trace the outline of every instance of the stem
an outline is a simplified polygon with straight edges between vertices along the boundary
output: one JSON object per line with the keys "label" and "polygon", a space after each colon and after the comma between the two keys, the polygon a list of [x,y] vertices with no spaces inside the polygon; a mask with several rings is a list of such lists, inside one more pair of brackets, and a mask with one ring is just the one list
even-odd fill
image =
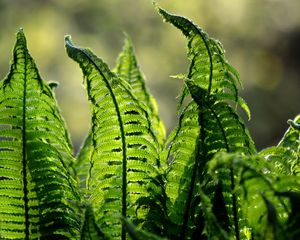
{"label": "stem", "polygon": [[27,58],[27,54],[26,49],[23,49],[25,53],[24,54],[25,61],[24,68],[24,79],[23,100],[23,109],[22,130],[22,155],[23,157],[22,162],[23,182],[23,187],[24,195],[23,199],[24,201],[25,221],[25,240],[29,240],[29,224],[30,226],[29,219],[29,210],[28,201],[29,203],[28,195],[28,191],[27,170],[27,151],[26,140],[27,142],[26,135],[26,101],[27,81],[27,70],[26,68],[28,59]]}
{"label": "stem", "polygon": [[[240,239],[239,234],[239,230],[238,217],[237,202],[237,198],[235,193],[232,194],[233,210],[234,224],[235,228],[235,232],[236,240],[238,240]],[[231,190],[233,191],[235,187],[234,182],[234,173],[232,168],[230,168],[231,185]]]}

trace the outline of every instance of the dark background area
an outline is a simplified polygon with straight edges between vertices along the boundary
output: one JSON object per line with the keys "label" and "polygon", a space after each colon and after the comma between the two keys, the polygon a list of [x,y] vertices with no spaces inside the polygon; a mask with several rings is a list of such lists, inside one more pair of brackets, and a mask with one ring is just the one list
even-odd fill
{"label": "dark background area", "polygon": [[[125,31],[132,38],[141,67],[147,78],[147,84],[158,102],[159,111],[169,131],[176,123],[176,98],[182,86],[182,81],[169,76],[187,72],[187,64],[185,38],[178,30],[162,21],[149,0],[47,0],[43,1],[31,0],[0,0],[0,76],[2,80],[8,72],[12,49],[15,41],[15,34],[19,27],[23,27],[28,40],[28,47],[37,64],[43,79],[49,81],[57,81],[61,84],[56,91],[57,99],[72,135],[73,144],[78,148],[87,133],[89,125],[89,109],[85,91],[82,86],[82,75],[78,66],[66,56],[64,46],[63,36],[70,33],[75,44],[90,47],[113,68],[119,51],[121,50]],[[212,0],[208,1],[190,0],[160,0],[158,4],[169,11],[190,18],[212,36],[220,40],[226,50],[227,59],[239,71],[244,88],[240,93],[247,101],[252,113],[252,121],[245,120],[259,150],[278,142],[287,127],[286,121],[300,112],[300,25],[300,0]]]}

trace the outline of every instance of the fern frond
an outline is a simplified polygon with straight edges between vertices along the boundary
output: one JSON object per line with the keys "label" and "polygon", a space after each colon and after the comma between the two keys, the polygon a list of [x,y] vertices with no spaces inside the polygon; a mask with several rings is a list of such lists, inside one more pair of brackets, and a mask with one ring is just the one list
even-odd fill
{"label": "fern frond", "polygon": [[192,203],[192,195],[196,196],[195,191],[197,166],[196,151],[199,139],[199,130],[198,123],[197,104],[192,103],[186,107],[185,111],[181,114],[178,127],[172,131],[167,141],[168,150],[165,152],[166,162],[171,161],[168,170],[167,168],[166,185],[166,193],[169,199],[167,203],[168,214],[171,222],[175,224],[174,229],[168,231],[172,234],[170,237],[176,239],[179,237],[181,231],[185,232],[186,230],[178,228],[177,226],[182,226],[186,229],[186,219],[184,223],[186,207],[187,209]]}
{"label": "fern frond", "polygon": [[[191,209],[192,207],[200,208],[192,204],[198,193],[199,186],[203,185],[203,191],[213,198],[213,191],[216,194],[218,183],[213,183],[207,173],[207,164],[217,152],[223,151],[228,152],[240,152],[246,155],[253,154],[255,150],[253,143],[242,121],[230,106],[226,103],[212,99],[208,102],[204,101],[197,103],[192,101],[183,112],[180,117],[179,125],[170,136],[169,142],[169,148],[167,151],[168,159],[171,163],[167,175],[166,192],[171,201],[169,207],[171,221],[184,227],[187,223],[192,221]],[[230,169],[226,169],[222,174],[222,184],[223,193],[227,197],[223,207],[230,213],[231,219],[231,225],[238,222],[237,212],[239,207],[236,198],[231,197],[235,186],[234,176]],[[197,97],[193,95],[198,87],[194,86],[195,90],[190,90],[194,98],[198,101]],[[181,234],[185,234],[183,229]]]}
{"label": "fern frond", "polygon": [[300,236],[296,226],[299,222],[298,205],[295,204],[299,198],[300,182],[299,176],[287,175],[286,172],[277,171],[277,163],[269,159],[265,159],[259,154],[248,156],[235,153],[229,154],[221,153],[223,154],[217,154],[209,164],[209,173],[217,177],[219,172],[229,168],[233,169],[236,181],[236,187],[235,192],[238,193],[242,203],[242,211],[247,216],[248,222],[245,227],[252,230],[254,239],[266,239],[266,235],[278,236],[273,239],[281,239],[282,236]]}
{"label": "fern frond", "polygon": [[161,237],[149,232],[139,229],[133,224],[126,219],[122,218],[122,221],[127,230],[129,235],[132,240],[145,240],[143,239],[152,240],[166,240],[165,238],[161,238]]}
{"label": "fern frond", "polygon": [[206,90],[206,95],[214,94],[218,98],[221,100],[228,100],[240,105],[246,112],[250,119],[250,112],[248,106],[238,94],[238,85],[240,85],[239,74],[228,62],[225,57],[223,48],[221,44],[218,40],[212,38],[199,27],[189,20],[180,16],[173,15],[160,8],[158,8],[159,13],[163,16],[164,20],[170,23],[179,29],[180,29],[187,39],[188,43],[187,45],[188,49],[188,57],[191,62],[189,69],[189,72],[186,78],[192,80],[199,87]]}
{"label": "fern frond", "polygon": [[92,206],[88,204],[85,208],[85,215],[83,225],[81,231],[81,235],[80,239],[83,240],[103,240],[107,239],[104,235],[102,231],[97,224],[95,220],[94,212]]}
{"label": "fern frond", "polygon": [[[184,238],[190,235],[195,227],[193,220],[193,213],[200,211],[201,202],[193,203],[199,194],[199,186],[203,187],[203,192],[209,196],[215,204],[222,202],[224,208],[230,217],[230,226],[222,226],[239,238],[240,223],[239,200],[234,192],[235,186],[234,175],[232,169],[224,169],[219,180],[215,182],[207,173],[207,164],[217,152],[223,151],[228,152],[240,152],[246,155],[250,155],[256,152],[253,142],[246,127],[234,108],[228,102],[233,102],[245,109],[250,119],[250,112],[245,102],[238,94],[239,76],[236,70],[225,59],[223,47],[218,41],[210,37],[201,29],[189,20],[183,17],[172,15],[159,8],[158,10],[165,20],[181,30],[187,39],[188,43],[188,56],[191,62],[188,73],[184,79],[186,86],[179,102],[183,103],[183,98],[187,96],[187,89],[192,98],[192,103],[183,110],[182,117],[190,106],[194,105],[193,116],[186,119],[189,123],[193,119],[193,125],[188,128],[187,136],[191,132],[195,133],[193,140],[185,139],[177,135],[171,138],[167,155],[174,159],[171,164],[167,179],[174,175],[183,180],[174,184],[178,187],[169,187],[168,181],[166,189],[172,189],[169,193],[171,203],[170,208],[172,221],[181,226],[178,237]],[[182,207],[174,207],[178,216],[172,219],[172,205],[178,201]],[[180,129],[184,124],[180,123],[177,131],[183,136],[184,128]],[[175,167],[177,163],[185,171],[180,171]],[[176,151],[180,152],[181,156],[176,157]],[[172,150],[174,144],[180,148]],[[187,142],[181,145],[182,140]],[[185,157],[182,153],[188,152]]]}
{"label": "fern frond", "polygon": [[106,64],[89,50],[84,48],[77,47],[72,44],[68,36],[66,39],[66,46],[69,57],[78,62],[83,72],[88,96],[91,103],[92,121],[91,133],[93,150],[91,156],[88,183],[88,189],[90,192],[90,202],[95,210],[95,217],[97,222],[106,235],[113,239],[125,239],[126,235],[125,229],[121,223],[121,216],[129,219],[133,222],[138,222],[141,220],[145,220],[148,210],[147,208],[138,208],[138,202],[140,198],[150,197],[148,188],[157,190],[152,180],[159,174],[159,162],[158,143],[151,127],[151,123],[148,113],[134,96],[130,87],[126,82],[111,72]]}
{"label": "fern frond", "polygon": [[87,180],[89,177],[89,171],[91,167],[91,157],[93,153],[93,147],[92,134],[90,130],[87,136],[76,157],[77,161],[74,163],[74,167],[76,172],[76,175],[79,179],[79,183],[81,190],[85,193],[86,197],[88,197],[88,193],[86,191],[86,186],[88,185]]}
{"label": "fern frond", "polygon": [[295,161],[295,157],[293,153],[290,149],[279,146],[275,146],[267,148],[259,152],[259,155],[263,157],[267,161],[271,162],[274,167],[273,171],[274,171],[279,174],[293,175],[295,172],[295,166],[296,168]]}
{"label": "fern frond", "polygon": [[151,120],[154,130],[159,142],[162,147],[164,142],[166,133],[164,125],[160,118],[158,114],[157,104],[155,99],[149,92],[145,84],[145,78],[143,74],[140,69],[140,67],[136,58],[133,46],[130,39],[127,35],[125,41],[123,48],[123,50],[118,57],[116,69],[115,71],[118,76],[128,82],[132,88],[132,92],[140,102],[140,103],[144,104],[147,111]]}
{"label": "fern frond", "polygon": [[297,122],[300,122],[300,116],[297,116],[294,121],[290,120],[289,122],[292,122],[290,126],[277,146],[275,146],[262,150],[259,154],[267,160],[273,163],[274,167],[274,171],[275,171],[279,174],[294,175],[298,176],[300,171],[300,167],[299,163],[300,157],[300,133],[298,129],[293,126],[293,124],[297,124]]}
{"label": "fern frond", "polygon": [[293,174],[294,174],[299,176],[300,170],[300,132],[299,128],[300,120],[300,115],[297,115],[294,120],[290,120],[287,122],[291,125],[284,135],[284,136],[278,145],[278,147],[282,147],[290,151],[293,156],[293,164],[292,162]]}
{"label": "fern frond", "polygon": [[41,79],[37,68],[27,49],[26,40],[23,32],[21,29],[17,34],[17,39],[13,53],[13,60],[9,74],[0,84],[0,208],[0,237],[6,239],[73,239],[79,236],[81,222],[79,209],[77,208],[80,198],[76,189],[77,184],[72,177],[73,173],[70,168],[73,162],[72,151],[68,134],[63,120],[59,112],[51,87]]}
{"label": "fern frond", "polygon": [[264,194],[261,195],[266,207],[266,225],[263,234],[259,236],[259,238],[264,239],[274,239],[274,240],[278,239],[282,239],[283,236],[279,237],[280,233],[280,229],[279,228],[280,226],[278,222],[278,217],[277,219],[278,214],[275,207],[271,201],[264,196]]}
{"label": "fern frond", "polygon": [[282,192],[275,194],[278,196],[288,198],[291,206],[291,209],[286,223],[284,226],[284,232],[283,236],[285,236],[289,239],[296,240],[300,238],[300,229],[299,231],[300,222],[299,204],[300,198],[300,193],[299,188],[297,192],[287,191],[289,192]]}
{"label": "fern frond", "polygon": [[287,122],[291,125],[285,134],[283,138],[278,145],[278,146],[290,149],[297,155],[297,153],[299,157],[299,148],[300,142],[299,144],[300,132],[298,126],[300,123],[300,115],[297,115],[294,120],[290,120]]}
{"label": "fern frond", "polygon": [[211,159],[215,153],[220,151],[233,152],[239,152],[250,155],[256,152],[254,144],[247,129],[242,120],[231,106],[225,102],[220,100],[213,95],[209,97],[205,97],[205,92],[191,81],[188,81],[187,84],[192,97],[199,107],[199,111],[203,113],[203,119],[199,119],[200,123],[199,124],[201,128],[204,128],[205,132],[205,146],[208,157],[207,159]]}

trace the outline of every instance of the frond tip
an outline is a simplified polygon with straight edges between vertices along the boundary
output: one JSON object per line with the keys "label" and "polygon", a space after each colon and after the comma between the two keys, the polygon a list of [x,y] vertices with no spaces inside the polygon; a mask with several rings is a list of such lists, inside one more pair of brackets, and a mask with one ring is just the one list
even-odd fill
{"label": "frond tip", "polygon": [[230,65],[228,61],[226,60],[223,48],[219,41],[211,37],[199,27],[187,18],[181,16],[173,15],[158,7],[158,12],[161,14],[165,21],[170,23],[179,29],[180,29],[187,39],[188,43],[187,45],[188,49],[188,57],[191,62],[186,79],[194,82],[199,87],[207,91],[206,94],[208,96],[213,95],[223,101],[231,101],[240,106],[247,114],[250,120],[250,112],[248,107],[244,100],[238,95],[238,88],[241,84],[238,72],[234,67]]}
{"label": "frond tip", "polygon": [[134,48],[130,38],[126,34],[126,36],[122,52],[120,53],[117,61],[117,65],[115,71],[119,78],[123,79],[130,84],[131,89],[133,94],[139,101],[141,105],[147,112],[154,132],[161,146],[163,146],[166,134],[164,125],[160,118],[158,114],[157,104],[155,99],[150,93],[145,83],[145,78],[143,74],[140,69],[137,59],[135,55]]}
{"label": "frond tip", "polygon": [[300,132],[300,123],[298,123],[290,119],[286,122],[296,130],[299,130]]}

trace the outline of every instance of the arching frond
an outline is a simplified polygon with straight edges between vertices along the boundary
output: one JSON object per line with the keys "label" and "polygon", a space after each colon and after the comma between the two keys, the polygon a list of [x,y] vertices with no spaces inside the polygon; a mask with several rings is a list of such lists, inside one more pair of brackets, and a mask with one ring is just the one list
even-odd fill
{"label": "arching frond", "polygon": [[149,92],[145,84],[145,77],[141,71],[135,55],[133,46],[131,41],[127,35],[124,44],[123,50],[118,57],[116,69],[115,71],[118,76],[126,81],[130,84],[132,88],[132,92],[140,102],[140,103],[144,104],[147,111],[151,120],[154,130],[160,144],[163,145],[165,138],[166,133],[165,132],[165,128],[163,123],[160,119],[158,112],[156,100],[154,98]]}
{"label": "arching frond", "polygon": [[246,112],[250,119],[250,112],[248,106],[238,94],[238,86],[240,83],[238,72],[228,62],[225,57],[223,48],[221,44],[218,40],[212,38],[199,27],[189,20],[181,16],[173,15],[160,8],[158,8],[159,13],[163,16],[164,20],[170,23],[179,29],[180,29],[187,39],[188,43],[187,45],[188,49],[188,57],[191,62],[189,69],[189,72],[185,78],[192,80],[199,87],[206,90],[206,95],[214,94],[218,99],[223,100],[232,101],[240,105]]}
{"label": "arching frond", "polygon": [[[156,136],[161,146],[163,145],[165,137],[165,128],[163,123],[160,119],[158,115],[156,101],[150,94],[145,84],[144,76],[141,71],[136,58],[134,52],[133,46],[130,39],[126,36],[124,45],[123,50],[120,54],[117,61],[117,65],[115,71],[118,76],[126,81],[130,84],[132,91],[134,95],[139,101],[141,105],[147,112],[152,125]],[[92,142],[92,135],[93,134],[89,133],[84,143],[79,152],[77,157],[77,161],[75,165],[76,171],[81,183],[81,187],[84,189],[86,185],[86,180],[90,166],[90,158],[92,154],[93,149]]]}
{"label": "arching frond", "polygon": [[50,85],[42,80],[35,64],[27,49],[26,40],[23,32],[21,29],[17,34],[17,40],[13,53],[13,60],[9,74],[0,84],[0,239],[73,239],[79,237],[80,225],[81,225],[80,212],[76,205],[79,203],[80,199],[76,188],[77,184],[72,177],[73,173],[70,167],[73,163],[72,150],[65,124],[60,114]]}
{"label": "arching frond", "polygon": [[[230,105],[229,100],[240,105],[250,115],[248,107],[238,95],[239,76],[236,71],[225,59],[223,48],[218,41],[209,37],[204,31],[187,19],[179,16],[172,15],[159,8],[160,13],[168,23],[169,22],[181,30],[188,40],[188,56],[191,62],[188,73],[185,78],[185,86],[183,97],[189,93],[193,101],[184,109],[180,116],[179,125],[169,140],[168,155],[171,162],[167,177],[166,189],[171,202],[169,206],[171,221],[181,227],[176,227],[177,234],[176,238],[190,238],[196,229],[195,218],[202,214],[199,188],[203,189],[204,194],[211,198],[213,204],[224,204],[218,208],[223,208],[225,212],[215,216],[222,218],[223,215],[228,213],[229,219],[228,226],[222,225],[223,229],[239,238],[240,221],[238,197],[234,192],[235,182],[232,169],[223,169],[221,181],[216,182],[207,173],[207,164],[217,152],[223,151],[228,152],[240,152],[246,155],[252,154],[256,151],[252,140],[242,120],[238,115],[235,108]],[[202,219],[203,231],[206,220]],[[176,178],[181,180],[171,181]],[[214,205],[212,209],[216,209]]]}
{"label": "arching frond", "polygon": [[112,239],[125,239],[126,235],[125,229],[121,223],[121,216],[129,219],[133,222],[139,222],[145,219],[148,212],[148,208],[138,208],[138,202],[140,198],[149,197],[149,189],[153,189],[157,188],[153,180],[159,173],[159,164],[158,143],[152,129],[148,113],[134,96],[129,84],[111,72],[106,64],[89,50],[84,48],[77,47],[72,44],[68,36],[66,39],[66,46],[68,55],[79,64],[83,72],[88,96],[91,103],[92,121],[91,134],[93,150],[91,156],[88,182],[87,186],[90,194],[89,200],[95,211],[95,217],[96,221],[107,236]]}

